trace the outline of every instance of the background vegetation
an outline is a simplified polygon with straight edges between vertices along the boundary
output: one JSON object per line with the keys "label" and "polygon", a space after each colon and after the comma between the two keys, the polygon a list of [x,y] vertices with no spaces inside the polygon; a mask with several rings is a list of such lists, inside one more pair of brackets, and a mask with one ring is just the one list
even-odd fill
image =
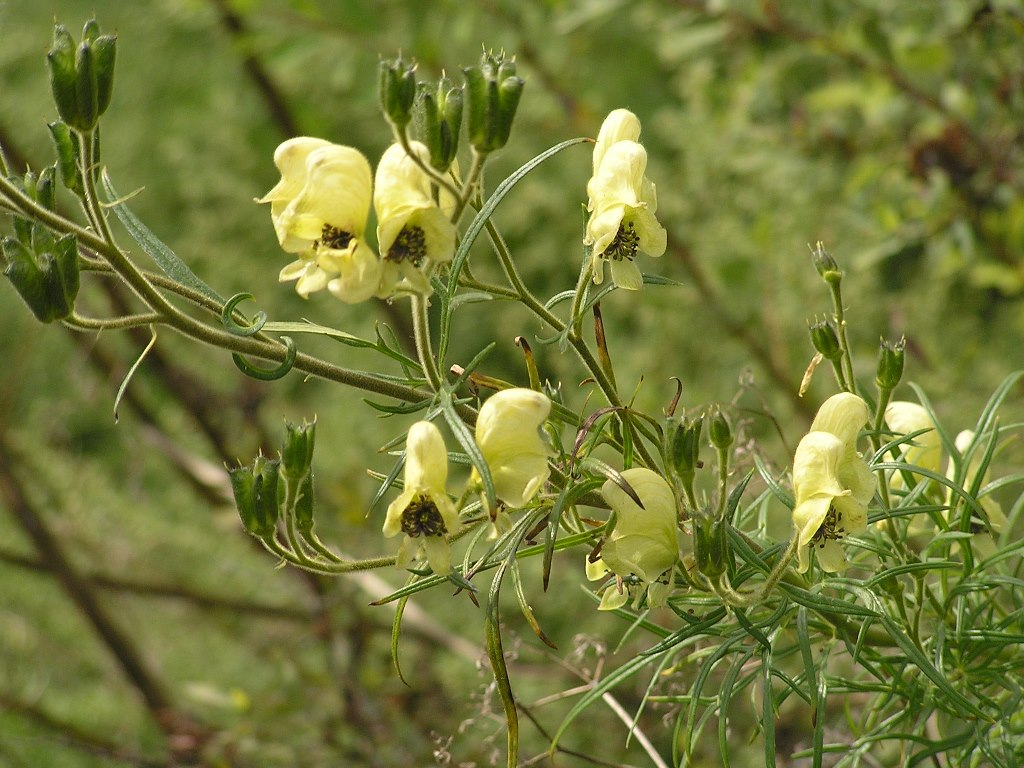
{"label": "background vegetation", "polygon": [[[593,134],[609,110],[626,105],[642,118],[670,251],[642,266],[683,284],[609,297],[603,307],[617,366],[643,382],[637,400],[654,412],[671,396],[670,375],[683,380],[685,404],[726,401],[775,418],[791,448],[830,384],[821,373],[803,401],[796,390],[812,353],[805,322],[827,307],[806,244],[823,239],[844,267],[855,354],[873,360],[879,336],[908,338],[908,378],[922,385],[953,429],[967,427],[1002,376],[1024,365],[1024,186],[1021,133],[1024,122],[1024,6],[1012,0],[938,3],[826,0],[801,3],[677,0],[543,2],[187,0],[45,2],[0,4],[0,141],[13,165],[40,167],[52,158],[45,123],[54,118],[43,61],[55,18],[75,30],[93,13],[120,38],[114,101],[104,123],[104,160],[121,192],[141,188],[132,209],[225,296],[247,289],[273,318],[304,318],[367,335],[381,319],[403,328],[397,307],[346,307],[322,295],[306,303],[275,281],[283,262],[265,209],[250,203],[275,182],[272,150],[287,135],[314,134],[378,155],[390,140],[376,109],[377,58],[401,50],[431,76],[476,60],[481,46],[515,52],[528,84],[512,140],[490,173],[492,181],[562,138]],[[326,538],[353,555],[380,552],[381,509],[366,511],[374,486],[364,472],[389,466],[375,449],[402,427],[378,419],[356,394],[292,376],[271,386],[243,379],[223,352],[203,352],[166,335],[135,378],[115,422],[113,395],[146,339],[127,335],[84,336],[37,324],[6,283],[0,294],[0,592],[0,766],[210,765],[269,766],[487,764],[504,737],[482,653],[480,620],[470,602],[433,594],[416,601],[403,646],[408,688],[389,667],[390,609],[366,606],[401,583],[398,573],[326,581],[280,569],[243,534],[226,496],[221,464],[277,445],[282,417],[318,416],[320,499]],[[539,755],[572,699],[556,697],[626,656],[613,653],[627,625],[597,614],[575,586],[580,564],[568,557],[555,567],[568,578],[532,599],[554,653],[513,620],[521,698],[538,721],[524,730],[524,755]],[[533,285],[567,286],[577,274],[589,154],[574,148],[544,167],[499,210],[499,223]],[[472,357],[485,334],[505,342],[489,361],[494,375],[521,380],[513,338],[539,331],[515,311],[480,305],[478,323],[452,345]],[[647,764],[611,708],[591,710],[561,746],[612,763]],[[803,711],[777,737],[780,760],[807,744]],[[663,711],[652,706],[640,721],[642,732],[664,748]],[[126,297],[94,288],[82,302],[97,311]],[[539,364],[554,379],[564,370],[555,349],[539,348]],[[358,368],[356,353],[324,344],[321,351]],[[647,681],[618,694],[628,712]],[[735,765],[750,733],[736,733]],[[1020,419],[1019,397],[1006,416]]]}

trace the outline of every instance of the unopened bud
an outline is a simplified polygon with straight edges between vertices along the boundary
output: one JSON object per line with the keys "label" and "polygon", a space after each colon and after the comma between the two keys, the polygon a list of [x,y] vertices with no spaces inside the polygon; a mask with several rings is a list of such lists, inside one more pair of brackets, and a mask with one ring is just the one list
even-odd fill
{"label": "unopened bud", "polygon": [[279,483],[279,461],[267,459],[261,455],[256,457],[251,466],[242,466],[228,470],[238,512],[243,525],[249,533],[259,538],[268,538],[274,534],[279,516],[278,491]]}
{"label": "unopened bud", "polygon": [[76,47],[73,38],[63,25],[55,25],[53,43],[47,57],[50,70],[51,89],[60,117],[70,127],[83,132],[94,130],[98,119],[109,106],[112,94],[114,64],[116,57],[116,35],[99,35],[99,25],[94,19],[85,24],[81,43]]}
{"label": "unopened bud", "polygon": [[399,130],[404,130],[412,118],[412,110],[416,94],[415,63],[407,63],[400,57],[394,60],[382,60],[380,64],[379,97],[382,110],[388,121]]}
{"label": "unopened bud", "polygon": [[82,195],[84,190],[81,172],[78,161],[78,147],[71,134],[69,126],[60,120],[47,124],[55,146],[57,157],[57,164],[63,184],[70,191],[78,195]]}
{"label": "unopened bud", "polygon": [[453,87],[447,78],[442,77],[433,93],[422,89],[416,104],[415,114],[419,137],[428,148],[432,166],[441,172],[447,170],[455,159],[457,152],[463,112],[463,88]]}
{"label": "unopened bud", "polygon": [[727,523],[723,520],[716,519],[711,513],[705,510],[695,516],[693,520],[694,554],[698,570],[709,579],[715,580],[725,572],[728,566]]}
{"label": "unopened bud", "polygon": [[684,418],[680,423],[673,437],[671,448],[672,459],[677,471],[681,477],[693,477],[699,465],[700,440],[703,423],[703,415],[692,420]]}
{"label": "unopened bud", "polygon": [[516,75],[516,65],[514,60],[505,58],[503,53],[498,56],[485,52],[478,66],[465,69],[469,141],[478,152],[485,154],[501,148],[507,143],[524,84],[523,80]]}
{"label": "unopened bud", "polygon": [[842,355],[842,351],[835,326],[830,321],[825,320],[809,324],[809,330],[813,346],[825,359],[832,361],[836,360]]}
{"label": "unopened bud", "polygon": [[26,243],[14,238],[3,238],[2,248],[5,264],[4,273],[37,318],[46,323],[66,318],[73,310],[80,284],[78,261],[77,242],[74,235],[68,234],[55,241],[51,236],[38,238],[42,249],[35,253]]}
{"label": "unopened bud", "polygon": [[315,441],[316,422],[315,417],[312,422],[303,421],[300,425],[289,421],[286,425],[287,436],[282,448],[282,472],[287,478],[297,481],[310,474]]}
{"label": "unopened bud", "polygon": [[837,283],[841,281],[842,277],[842,273],[836,261],[830,253],[824,249],[823,243],[819,241],[812,250],[812,258],[815,268],[824,280],[829,283]]}
{"label": "unopened bud", "polygon": [[880,390],[891,391],[896,388],[902,377],[904,367],[905,349],[905,339],[901,338],[898,342],[890,342],[885,339],[881,340],[876,378],[876,384]]}
{"label": "unopened bud", "polygon": [[716,405],[713,411],[709,424],[709,435],[712,446],[719,450],[724,450],[733,444],[733,438],[731,432],[731,427],[727,418]]}

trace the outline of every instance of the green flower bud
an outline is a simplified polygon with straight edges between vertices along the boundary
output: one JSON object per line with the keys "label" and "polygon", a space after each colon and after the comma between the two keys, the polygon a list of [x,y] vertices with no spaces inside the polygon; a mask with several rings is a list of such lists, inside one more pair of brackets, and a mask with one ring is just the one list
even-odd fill
{"label": "green flower bud", "polygon": [[879,358],[876,375],[876,384],[880,390],[889,391],[895,389],[902,377],[904,366],[905,339],[901,338],[898,342],[890,342],[883,339],[880,344]]}
{"label": "green flower bud", "polygon": [[313,473],[309,472],[300,482],[296,498],[294,511],[296,527],[305,537],[309,537],[313,528],[314,500]]}
{"label": "green flower bud", "polygon": [[715,580],[727,570],[729,553],[726,536],[727,532],[727,523],[723,520],[716,519],[706,511],[696,515],[693,521],[694,543],[694,555],[698,569],[702,574],[710,579]]}
{"label": "green flower bud", "polygon": [[55,241],[47,234],[46,243],[41,236],[38,241],[46,248],[34,253],[24,242],[13,238],[5,238],[2,242],[2,252],[6,263],[4,273],[37,318],[41,321],[47,323],[67,317],[73,310],[80,284],[78,263],[77,242],[74,235],[69,234]]}
{"label": "green flower bud", "polygon": [[55,25],[53,44],[47,56],[50,72],[51,90],[60,116],[67,125],[82,132],[93,131],[98,119],[108,107],[112,96],[113,72],[116,55],[116,35],[99,35],[99,28],[96,20],[91,20],[84,26],[82,43],[76,47],[73,39],[65,27],[59,24]]}
{"label": "green flower bud", "polygon": [[316,419],[311,422],[304,421],[300,424],[288,422],[286,426],[287,434],[282,450],[282,472],[288,479],[299,480],[310,474],[315,441]]}
{"label": "green flower bud", "polygon": [[244,527],[250,534],[260,538],[268,538],[274,534],[279,515],[278,490],[279,482],[279,461],[267,459],[261,455],[256,457],[251,466],[242,466],[228,470],[237,509]]}
{"label": "green flower bud", "polygon": [[673,436],[671,447],[671,455],[673,463],[679,475],[683,477],[692,477],[699,466],[699,459],[700,441],[703,423],[703,415],[691,420],[683,418]]}
{"label": "green flower bud", "polygon": [[841,281],[842,277],[842,273],[836,261],[830,253],[824,249],[823,243],[819,241],[812,250],[812,258],[815,268],[824,280],[829,283],[837,283]]}
{"label": "green flower bud", "polygon": [[712,446],[719,450],[724,450],[731,446],[733,442],[729,421],[716,405],[713,410],[709,426],[709,435]]}
{"label": "green flower bud", "polygon": [[448,78],[441,78],[434,93],[422,89],[416,104],[415,114],[418,134],[429,151],[432,166],[441,171],[447,170],[456,157],[463,112],[463,89],[459,87],[452,87]]}
{"label": "green flower bud", "polygon": [[516,76],[516,66],[514,60],[506,60],[503,53],[497,56],[484,52],[479,66],[465,69],[469,141],[478,152],[485,154],[501,148],[507,143],[524,84],[523,80]]}
{"label": "green flower bud", "polygon": [[836,360],[842,355],[842,351],[834,324],[826,320],[809,324],[809,330],[813,346],[825,359],[832,361]]}
{"label": "green flower bud", "polygon": [[412,108],[416,97],[415,63],[407,63],[400,57],[394,60],[384,60],[380,61],[379,80],[379,97],[382,110],[387,120],[399,130],[403,130],[409,123],[412,117]]}
{"label": "green flower bud", "polygon": [[82,195],[84,191],[83,181],[78,161],[79,149],[71,134],[70,129],[66,123],[58,121],[47,124],[55,146],[58,160],[57,165],[59,169],[62,181],[66,188],[77,195]]}

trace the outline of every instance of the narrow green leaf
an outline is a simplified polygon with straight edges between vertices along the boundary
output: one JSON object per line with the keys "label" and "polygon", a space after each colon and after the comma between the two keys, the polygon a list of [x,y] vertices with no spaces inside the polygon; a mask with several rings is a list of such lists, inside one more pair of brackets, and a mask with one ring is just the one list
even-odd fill
{"label": "narrow green leaf", "polygon": [[153,260],[166,275],[177,282],[202,294],[221,305],[226,301],[214,290],[191,270],[171,249],[155,236],[152,232],[127,206],[114,188],[105,168],[101,175],[101,185],[107,198],[105,205],[112,210],[132,237]]}

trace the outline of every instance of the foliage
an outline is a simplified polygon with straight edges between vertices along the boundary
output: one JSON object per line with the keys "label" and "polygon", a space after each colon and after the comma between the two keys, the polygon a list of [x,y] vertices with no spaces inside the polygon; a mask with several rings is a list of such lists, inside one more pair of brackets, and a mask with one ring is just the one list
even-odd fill
{"label": "foliage", "polygon": [[[1019,522],[1019,367],[1022,225],[1020,7],[1011,2],[942,5],[811,2],[796,10],[748,2],[440,3],[193,2],[95,5],[103,31],[118,30],[116,86],[108,107],[113,42],[95,26],[57,33],[49,77],[65,128],[53,127],[41,51],[53,13],[2,7],[3,110],[19,124],[0,125],[3,171],[6,357],[0,479],[5,534],[3,729],[0,757],[14,765],[290,765],[518,762],[558,750],[591,764],[1015,765],[1021,760]],[[376,158],[397,138],[396,173],[407,180],[377,212],[444,210],[458,227],[458,242],[373,285],[387,300],[350,306],[318,293],[305,303],[273,283],[282,262],[265,209],[246,202],[274,185],[270,156],[284,138],[320,135]],[[589,144],[606,112],[622,105],[643,119],[643,139],[616,128],[636,176],[590,168]],[[300,266],[343,263],[334,234],[288,251]],[[629,290],[615,259],[635,231],[642,246],[643,290]],[[668,487],[679,519],[669,545],[655,518],[650,485]],[[849,435],[827,413],[835,390],[864,404]],[[411,80],[425,81],[441,112],[407,121]],[[887,407],[911,399],[922,405],[923,427],[903,432]],[[521,394],[513,416],[482,416],[498,390]],[[445,173],[459,129],[458,99],[466,98],[459,172]],[[293,232],[282,215],[295,190],[270,205],[282,245]],[[245,527],[277,560],[250,546],[230,507],[232,484]],[[382,502],[408,572],[400,587]],[[926,465],[917,445],[938,435],[940,462]],[[450,469],[417,449],[446,442]],[[878,485],[861,510],[861,463]],[[71,29],[78,8],[55,12]],[[405,54],[379,67],[378,52]]]}

